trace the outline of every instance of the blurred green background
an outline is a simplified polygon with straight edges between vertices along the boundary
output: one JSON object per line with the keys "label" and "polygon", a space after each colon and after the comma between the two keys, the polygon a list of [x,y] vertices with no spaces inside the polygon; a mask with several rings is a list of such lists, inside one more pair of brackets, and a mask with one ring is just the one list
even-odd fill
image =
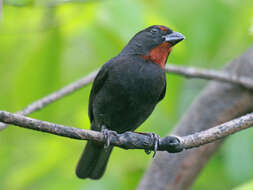
{"label": "blurred green background", "polygon": [[[112,57],[118,54],[122,48],[135,33],[148,26],[155,24],[166,25],[184,34],[187,39],[175,47],[167,62],[175,64],[217,69],[221,69],[225,64],[235,58],[253,44],[253,0],[214,0],[210,1],[194,0],[120,0],[72,1],[66,4],[59,0],[9,0],[4,2],[0,27],[0,109],[14,112],[23,108],[28,104],[95,70]],[[75,167],[84,146],[84,142],[15,127],[10,127],[0,132],[0,190],[45,190],[117,189],[128,190],[136,187],[152,158],[140,150],[123,150],[115,148],[104,177],[100,181],[82,180],[78,179],[74,173]],[[231,189],[235,187],[242,190],[253,189],[253,129],[248,129],[229,138],[222,147],[210,161],[193,186],[192,190],[218,190]],[[149,132],[155,132],[164,137],[180,119],[185,111],[207,82],[196,79],[189,80],[173,75],[168,75],[168,85],[166,97],[157,107],[152,115],[139,130]],[[57,123],[88,129],[89,121],[87,113],[90,85],[30,116],[32,117]]]}

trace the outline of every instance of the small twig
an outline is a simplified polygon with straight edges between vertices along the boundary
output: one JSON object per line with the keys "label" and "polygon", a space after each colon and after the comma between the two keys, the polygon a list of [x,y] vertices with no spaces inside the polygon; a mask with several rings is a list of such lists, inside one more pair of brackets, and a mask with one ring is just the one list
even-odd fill
{"label": "small twig", "polygon": [[225,82],[227,82],[243,86],[244,87],[249,89],[253,89],[253,80],[249,78],[241,76],[233,75],[230,74],[232,73],[227,73],[223,71],[217,71],[213,70],[196,68],[192,67],[176,66],[171,64],[167,64],[165,67],[165,70],[169,73],[171,73],[181,75],[186,77],[197,78],[205,79],[210,80],[215,80]]}
{"label": "small twig", "polygon": [[222,124],[206,130],[183,137],[183,142],[185,150],[186,149],[188,149],[210,143],[228,136],[245,129],[249,128],[253,126],[253,113],[250,113],[236,119],[228,121],[228,122]]}
{"label": "small twig", "polygon": [[[92,82],[97,74],[98,71],[94,71],[88,75],[66,86],[57,91],[54,92],[30,104],[22,110],[17,112],[17,114],[23,115],[27,115],[34,112],[39,110],[45,107],[49,104],[54,102],[65,96],[70,94],[87,85]],[[4,129],[7,125],[3,123],[0,123],[0,130]]]}
{"label": "small twig", "polygon": [[[103,133],[95,131],[76,128],[71,127],[38,120],[16,114],[14,114],[4,111],[0,111],[0,121],[22,127],[34,130],[50,133],[55,135],[67,137],[75,139],[84,140],[90,140],[95,141],[99,143],[104,143],[105,139]],[[244,129],[250,128],[253,124],[253,113],[252,113],[230,121],[207,130],[190,135],[186,136],[180,137],[181,142],[184,149],[188,149],[200,146],[205,144],[210,143],[235,133]],[[125,149],[141,149],[150,150],[154,149],[154,143],[150,136],[145,135],[138,133],[129,132],[125,133],[116,135],[111,138],[111,144]],[[166,151],[170,152],[170,147],[171,149],[169,138],[171,136],[167,136],[159,141],[158,150],[162,151]]]}
{"label": "small twig", "polygon": [[[191,67],[177,66],[171,64],[167,64],[165,68],[166,72],[188,77],[205,79],[210,80],[215,80],[225,82],[229,82],[235,84],[240,85],[249,89],[253,89],[253,80],[245,77],[240,77],[235,75],[231,75],[222,71],[218,71],[205,69],[199,69]],[[76,91],[92,82],[93,82],[94,78],[95,78],[98,71],[94,71],[94,72],[71,84],[42,98],[32,103],[22,110],[16,113],[22,115],[27,115],[34,112],[39,110],[61,98],[71,93]],[[3,130],[8,125],[1,123],[0,124],[0,130]]]}

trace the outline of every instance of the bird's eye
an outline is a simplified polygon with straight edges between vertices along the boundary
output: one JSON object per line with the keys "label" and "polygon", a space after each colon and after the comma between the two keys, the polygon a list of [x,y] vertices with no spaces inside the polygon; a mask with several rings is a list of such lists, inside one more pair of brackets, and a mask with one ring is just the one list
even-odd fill
{"label": "bird's eye", "polygon": [[158,33],[159,29],[157,28],[152,28],[151,31],[151,33]]}

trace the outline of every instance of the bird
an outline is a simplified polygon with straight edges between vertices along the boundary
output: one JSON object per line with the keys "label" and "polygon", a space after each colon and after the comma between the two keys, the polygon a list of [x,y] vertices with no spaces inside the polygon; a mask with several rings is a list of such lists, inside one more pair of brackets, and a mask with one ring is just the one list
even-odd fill
{"label": "bird", "polygon": [[105,147],[104,144],[88,141],[79,161],[76,168],[76,175],[80,178],[100,179],[104,174],[113,146],[110,145],[109,138],[112,133],[117,133],[132,132],[140,126],[151,114],[156,106],[165,96],[166,88],[165,66],[167,59],[173,48],[177,43],[185,39],[182,34],[162,25],[153,25],[135,34],[119,54],[111,59],[102,66],[95,79],[90,93],[89,100],[88,113],[91,125],[91,130],[103,132],[107,140]]}

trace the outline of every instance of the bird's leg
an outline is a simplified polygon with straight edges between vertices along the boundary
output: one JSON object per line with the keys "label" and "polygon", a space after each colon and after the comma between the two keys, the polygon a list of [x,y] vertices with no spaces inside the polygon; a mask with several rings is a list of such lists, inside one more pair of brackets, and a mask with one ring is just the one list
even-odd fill
{"label": "bird's leg", "polygon": [[[151,138],[154,143],[154,150],[152,151],[154,151],[153,155],[153,159],[155,157],[158,147],[160,139],[160,136],[154,133],[146,133],[149,134]],[[150,150],[146,150],[144,151],[148,154],[150,154]]]}
{"label": "bird's leg", "polygon": [[[150,133],[136,132],[137,133],[149,136],[152,140],[152,141],[154,144],[154,148],[153,152],[154,150],[153,157],[155,157],[158,147],[160,140],[160,136],[154,133]],[[145,153],[148,154],[152,153],[151,152],[151,150],[145,149]]]}
{"label": "bird's leg", "polygon": [[113,135],[117,135],[117,132],[116,131],[108,130],[105,125],[102,125],[101,130],[101,131],[103,134],[106,141],[104,145],[104,149],[108,150],[107,149],[109,148],[110,144],[111,136]]}

